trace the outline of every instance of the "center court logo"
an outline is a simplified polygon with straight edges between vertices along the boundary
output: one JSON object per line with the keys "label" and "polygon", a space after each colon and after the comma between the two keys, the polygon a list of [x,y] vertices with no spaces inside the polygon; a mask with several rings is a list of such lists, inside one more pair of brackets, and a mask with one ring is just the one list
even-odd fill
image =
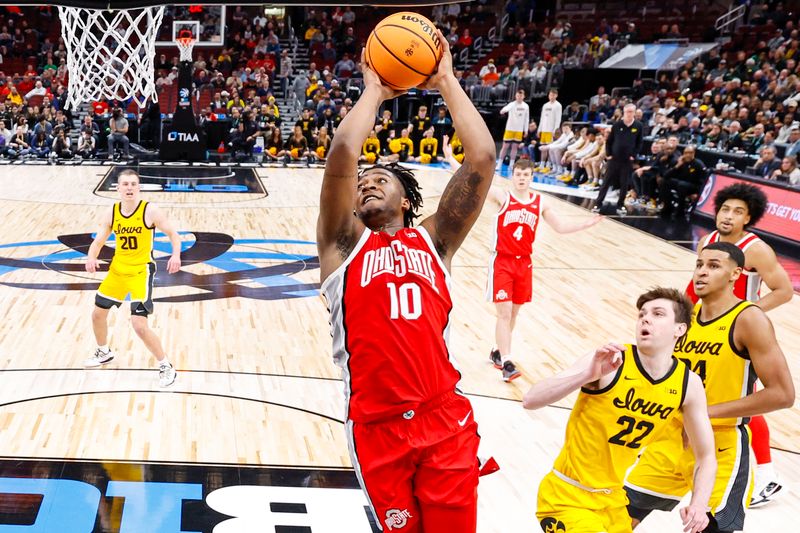
{"label": "center court logo", "polygon": [[389,530],[398,529],[405,527],[409,518],[414,518],[407,509],[402,510],[398,509],[390,509],[386,511],[386,517],[384,522]]}
{"label": "center court logo", "polygon": [[[157,297],[154,301],[171,303],[202,301],[238,297],[266,300],[280,300],[309,297],[318,295],[319,283],[299,280],[295,277],[307,271],[320,268],[314,242],[288,239],[238,239],[222,233],[184,231],[180,233],[182,237],[182,270],[174,275],[166,274],[166,261],[172,247],[163,234],[157,232],[153,250],[159,267],[155,282],[157,296],[161,287],[186,287],[186,292],[170,291],[168,296]],[[58,236],[57,240],[0,244],[0,285],[23,289],[60,291],[67,290],[95,291],[101,281],[85,272],[84,261],[94,234],[83,233]],[[38,270],[43,272],[42,279],[31,282],[27,275],[22,282],[13,274],[22,270]],[[112,259],[114,249],[106,244],[100,252],[100,260],[108,262]],[[44,249],[48,252],[42,255],[24,255],[25,248]],[[4,250],[15,250],[15,257],[4,256]],[[63,274],[53,282],[52,272]],[[107,263],[100,270],[107,271]],[[317,280],[316,273],[309,277]]]}

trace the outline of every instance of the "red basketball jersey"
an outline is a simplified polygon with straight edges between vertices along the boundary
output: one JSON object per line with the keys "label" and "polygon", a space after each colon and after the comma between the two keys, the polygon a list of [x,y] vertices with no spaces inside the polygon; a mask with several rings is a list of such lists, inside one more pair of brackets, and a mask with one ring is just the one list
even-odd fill
{"label": "red basketball jersey", "polygon": [[526,202],[520,201],[509,192],[506,196],[506,199],[496,216],[494,239],[495,241],[494,249],[496,253],[517,256],[531,255],[540,216],[540,194],[533,193],[531,198]]}
{"label": "red basketball jersey", "polygon": [[[745,268],[740,276],[735,283],[734,288],[734,293],[739,299],[755,302],[760,298],[761,278],[757,271]],[[744,237],[734,244],[746,254],[748,248],[761,240],[758,236],[752,233],[747,233]],[[719,232],[715,230],[706,238],[704,246],[720,241]],[[695,303],[699,300],[694,290],[693,282],[691,280],[686,291],[691,300]]]}
{"label": "red basketball jersey", "polygon": [[334,360],[343,370],[348,419],[361,423],[376,420],[415,409],[421,404],[456,388],[460,375],[451,358],[447,343],[452,305],[449,275],[424,227],[402,229],[394,235],[366,230],[345,262],[321,286],[329,307]]}

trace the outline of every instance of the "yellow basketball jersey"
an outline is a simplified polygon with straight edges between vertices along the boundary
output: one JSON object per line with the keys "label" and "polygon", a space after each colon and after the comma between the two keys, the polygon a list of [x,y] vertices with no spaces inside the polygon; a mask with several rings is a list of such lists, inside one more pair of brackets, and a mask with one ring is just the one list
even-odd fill
{"label": "yellow basketball jersey", "polygon": [[115,235],[116,247],[111,267],[118,272],[132,275],[140,272],[144,266],[153,261],[154,227],[147,226],[145,222],[145,213],[148,203],[141,200],[135,210],[127,217],[122,214],[121,203],[114,204],[112,223],[112,229]]}
{"label": "yellow basketball jersey", "polygon": [[420,141],[420,154],[430,154],[431,156],[435,156],[438,150],[438,140],[434,138],[425,138]]}
{"label": "yellow basketball jersey", "polygon": [[410,156],[414,155],[414,147],[413,142],[410,138],[406,137],[400,137],[398,139],[403,147],[407,149],[408,151],[408,155]]}
{"label": "yellow basketball jersey", "polygon": [[[741,301],[732,308],[715,319],[705,322],[699,321],[701,302],[695,306],[692,324],[686,335],[676,342],[674,355],[685,362],[702,380],[705,387],[708,404],[712,405],[738,399],[752,393],[754,384],[757,378],[747,351],[739,352],[736,348],[733,340],[735,321],[740,313],[753,304],[746,301]],[[748,418],[711,418],[712,426],[733,426],[748,422]]]}
{"label": "yellow basketball jersey", "polygon": [[554,465],[555,471],[591,489],[621,489],[626,472],[633,465],[642,449],[674,418],[681,408],[686,394],[689,372],[687,365],[673,358],[673,366],[665,376],[654,381],[643,368],[635,345],[626,345],[623,362],[611,384],[600,390],[582,388],[568,422],[564,446]]}
{"label": "yellow basketball jersey", "polygon": [[362,151],[363,155],[367,155],[369,153],[375,153],[377,154],[380,150],[380,141],[376,138],[367,138],[364,143],[362,147]]}

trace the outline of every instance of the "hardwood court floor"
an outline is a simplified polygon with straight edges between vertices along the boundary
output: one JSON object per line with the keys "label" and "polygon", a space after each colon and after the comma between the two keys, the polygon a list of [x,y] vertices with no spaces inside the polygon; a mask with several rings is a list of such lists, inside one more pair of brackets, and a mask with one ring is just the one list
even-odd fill
{"label": "hardwood court floor", "polygon": [[[324,301],[312,291],[318,279],[313,245],[321,171],[317,169],[259,169],[269,196],[228,193],[143,193],[144,198],[162,205],[182,233],[190,252],[215,258],[185,266],[182,272],[171,277],[162,267],[156,284],[156,313],[151,319],[180,375],[170,393],[157,390],[154,363],[128,325],[128,309],[112,313],[111,344],[117,355],[113,363],[100,370],[82,370],[81,363],[95,348],[89,319],[94,291],[102,275],[83,272],[81,248],[89,243],[100,212],[111,205],[110,194],[93,194],[105,168],[14,166],[0,171],[0,410],[0,456],[289,465],[312,467],[350,467],[342,424],[342,387],[330,356],[331,344]],[[609,219],[585,232],[561,237],[542,223],[534,251],[534,302],[522,309],[512,352],[525,376],[511,384],[503,383],[486,359],[493,338],[494,308],[483,299],[493,213],[485,211],[452,264],[455,287],[451,343],[464,376],[463,388],[472,398],[486,454],[495,455],[503,470],[481,481],[479,532],[537,531],[534,517],[537,485],[558,454],[573,397],[534,413],[524,411],[518,401],[532,381],[550,374],[607,340],[632,341],[636,296],[654,284],[685,287],[694,261],[691,252]],[[746,532],[790,531],[800,506],[800,411],[796,408],[769,416],[777,466],[789,493],[773,505],[750,512]],[[800,343],[800,297],[770,314],[800,389],[800,364],[796,348]],[[424,214],[432,212],[450,173],[427,168],[419,172],[426,202]],[[650,517],[639,530],[646,533],[677,531],[677,513]],[[587,211],[549,196],[546,200],[566,217],[587,217]]]}

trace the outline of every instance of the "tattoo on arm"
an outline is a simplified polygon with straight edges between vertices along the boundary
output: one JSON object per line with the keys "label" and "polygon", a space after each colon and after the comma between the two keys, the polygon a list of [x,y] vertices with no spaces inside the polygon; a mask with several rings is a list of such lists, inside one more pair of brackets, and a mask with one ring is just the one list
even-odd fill
{"label": "tattoo on arm", "polygon": [[443,257],[447,255],[448,246],[453,239],[461,240],[469,230],[480,212],[484,200],[487,193],[487,182],[491,181],[491,177],[483,176],[466,160],[453,176],[443,192],[436,215],[437,250]]}

